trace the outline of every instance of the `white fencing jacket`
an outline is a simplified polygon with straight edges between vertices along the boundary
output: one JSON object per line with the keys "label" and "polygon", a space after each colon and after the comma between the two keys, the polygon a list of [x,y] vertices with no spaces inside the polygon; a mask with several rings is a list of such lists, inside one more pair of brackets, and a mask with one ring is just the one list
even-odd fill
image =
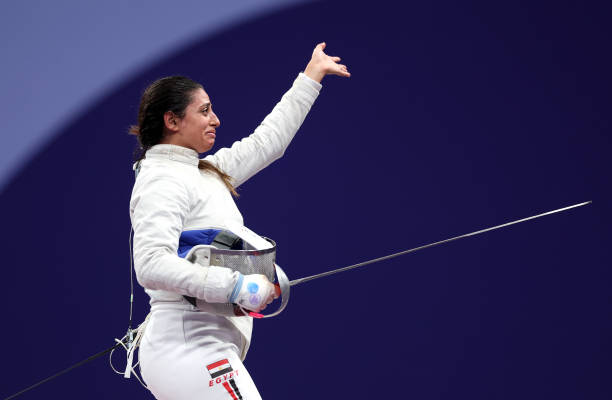
{"label": "white fencing jacket", "polygon": [[[214,228],[225,228],[224,222],[230,220],[243,224],[243,218],[223,181],[213,173],[198,170],[198,153],[192,149],[168,144],[159,144],[148,150],[142,163],[133,190],[130,205],[130,214],[134,232],[134,263],[137,279],[151,298],[151,306],[157,302],[183,302],[183,294],[212,302],[226,302],[235,283],[236,275],[226,268],[197,266],[178,256],[177,252],[181,231]],[[236,188],[275,160],[281,157],[318,96],[321,85],[300,72],[291,88],[251,135],[235,143],[229,148],[223,148],[205,158],[231,176]],[[245,353],[248,347],[252,330],[252,317],[228,317],[246,339]]]}

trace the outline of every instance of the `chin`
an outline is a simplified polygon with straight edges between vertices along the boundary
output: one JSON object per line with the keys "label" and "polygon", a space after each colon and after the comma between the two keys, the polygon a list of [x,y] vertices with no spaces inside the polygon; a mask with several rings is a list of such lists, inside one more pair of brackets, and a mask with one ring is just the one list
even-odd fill
{"label": "chin", "polygon": [[207,146],[203,146],[196,151],[201,154],[210,151],[213,147],[214,143]]}

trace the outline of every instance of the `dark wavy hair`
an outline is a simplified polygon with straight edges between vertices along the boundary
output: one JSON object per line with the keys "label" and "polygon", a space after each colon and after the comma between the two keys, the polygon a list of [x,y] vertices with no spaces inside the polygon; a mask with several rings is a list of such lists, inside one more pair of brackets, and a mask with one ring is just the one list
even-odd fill
{"label": "dark wavy hair", "polygon": [[[198,89],[203,89],[202,85],[185,76],[171,76],[158,79],[146,88],[141,99],[138,115],[138,125],[130,126],[129,133],[137,136],[139,147],[136,152],[134,160],[139,161],[145,158],[147,150],[160,143],[164,135],[164,114],[169,110],[182,119],[185,115],[185,110],[192,100],[192,93]],[[231,183],[232,178],[210,162],[200,159],[198,169],[214,172],[222,180],[228,189],[235,196],[239,196]]]}

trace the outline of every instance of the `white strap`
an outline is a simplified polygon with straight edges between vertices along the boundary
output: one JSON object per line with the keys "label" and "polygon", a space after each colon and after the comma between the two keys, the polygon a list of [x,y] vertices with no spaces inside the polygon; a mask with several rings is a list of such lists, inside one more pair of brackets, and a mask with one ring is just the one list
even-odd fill
{"label": "white strap", "polygon": [[[139,325],[137,329],[129,331],[127,335],[128,337],[127,346],[124,345],[122,341],[116,339],[116,341],[120,343],[127,353],[127,358],[126,367],[123,373],[124,378],[130,378],[133,371],[138,380],[142,382],[134,369],[135,365],[133,365],[134,354],[139,345],[144,333],[150,317],[150,314],[148,314],[144,321]],[[133,338],[134,332],[136,332],[136,336]],[[112,361],[111,364],[112,367]]]}
{"label": "white strap", "polygon": [[237,222],[233,220],[227,220],[224,224],[227,229],[238,236],[257,250],[263,250],[268,249],[274,246],[269,242],[246,227]]}

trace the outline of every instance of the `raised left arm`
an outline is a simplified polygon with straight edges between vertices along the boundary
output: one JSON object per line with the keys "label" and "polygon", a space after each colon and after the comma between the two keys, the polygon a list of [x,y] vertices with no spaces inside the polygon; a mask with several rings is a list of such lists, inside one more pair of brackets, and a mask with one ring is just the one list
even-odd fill
{"label": "raised left arm", "polygon": [[320,82],[325,75],[332,74],[350,77],[345,65],[337,64],[339,57],[330,57],[324,53],[325,43],[321,43],[315,47],[311,59],[304,72],[299,74],[292,87],[251,135],[235,143],[229,148],[224,148],[205,158],[216,165],[234,179],[233,183],[236,188],[258,172],[283,155],[290,142],[303,122],[312,105],[318,96],[321,86]]}

